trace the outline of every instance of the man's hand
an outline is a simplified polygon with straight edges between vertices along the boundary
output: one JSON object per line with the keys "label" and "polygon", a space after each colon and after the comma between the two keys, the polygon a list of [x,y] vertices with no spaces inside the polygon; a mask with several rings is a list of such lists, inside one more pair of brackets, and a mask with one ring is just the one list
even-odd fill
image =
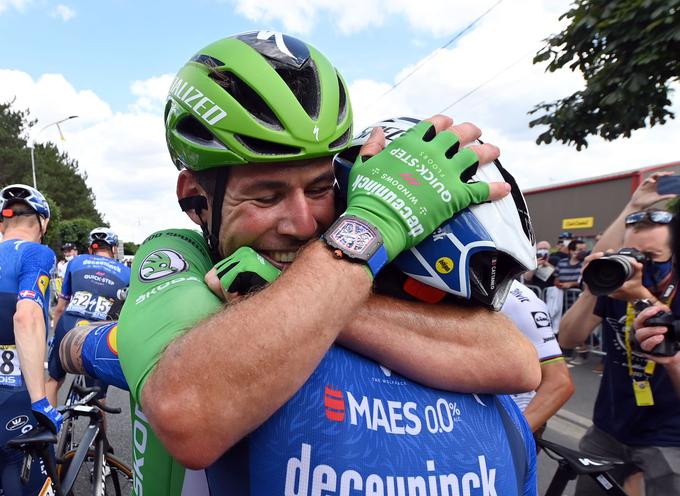
{"label": "man's hand", "polygon": [[[377,228],[382,236],[389,260],[393,259],[401,252],[419,243],[446,219],[471,204],[501,198],[510,191],[508,183],[467,183],[464,176],[479,164],[491,162],[499,156],[499,149],[490,144],[467,146],[481,135],[481,131],[474,125],[467,123],[452,127],[452,120],[446,116],[438,115],[416,125],[387,146],[385,150],[366,160],[360,155],[350,173],[348,197],[348,207],[344,215],[353,215],[369,222]],[[384,146],[384,136],[376,130],[368,140],[375,151]]]}
{"label": "man's hand", "polygon": [[31,404],[32,412],[37,421],[43,426],[49,429],[54,434],[58,434],[62,424],[63,418],[61,414],[54,408],[53,408],[45,396],[43,398]]}
{"label": "man's hand", "polygon": [[635,211],[643,210],[662,200],[671,199],[675,197],[673,194],[661,195],[657,192],[657,179],[662,176],[674,175],[674,172],[658,172],[653,174],[642,182],[634,192],[629,201],[629,207]]}
{"label": "man's hand", "polygon": [[[644,351],[650,352],[664,340],[664,336],[667,331],[667,327],[659,326],[649,327],[645,326],[645,322],[659,313],[663,311],[670,312],[670,308],[660,303],[645,309],[634,319],[635,338]],[[661,364],[680,367],[680,352],[671,357],[649,355],[645,355],[650,359]]]}
{"label": "man's hand", "polygon": [[[654,298],[652,294],[642,283],[643,265],[630,257],[630,261],[634,270],[633,274],[620,288],[608,295],[612,298],[625,301],[632,301],[637,299]],[[590,262],[602,258],[606,254],[603,252],[593,252],[584,259],[582,270],[582,275]],[[613,250],[607,250],[607,254],[613,253]],[[587,286],[587,284],[584,280],[584,285]]]}
{"label": "man's hand", "polygon": [[556,279],[555,282],[555,286],[558,288],[562,289],[579,288],[579,282],[577,281],[562,282],[558,279]]}
{"label": "man's hand", "polygon": [[206,283],[217,296],[228,302],[233,302],[251,292],[260,289],[273,281],[280,275],[281,271],[266,260],[250,247],[241,247],[230,256],[217,263],[213,269],[207,273],[204,279]]}
{"label": "man's hand", "polygon": [[639,299],[648,298],[646,299],[654,298],[653,294],[642,284],[643,264],[631,258],[628,260],[631,262],[634,272],[632,276],[618,289],[609,295],[612,298],[629,302]]}
{"label": "man's hand", "polygon": [[547,258],[539,258],[537,261],[537,266],[540,267],[553,267],[552,263],[551,265]]}

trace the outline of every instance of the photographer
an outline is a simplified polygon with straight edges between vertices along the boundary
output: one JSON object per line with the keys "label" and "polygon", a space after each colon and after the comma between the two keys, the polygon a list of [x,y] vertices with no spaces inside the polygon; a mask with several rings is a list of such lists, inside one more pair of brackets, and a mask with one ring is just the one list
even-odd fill
{"label": "photographer", "polygon": [[[634,320],[635,338],[645,352],[651,352],[664,342],[664,338],[669,341],[669,329],[664,326],[651,325],[647,323],[652,317],[658,317],[661,312],[671,312],[673,320],[680,318],[680,298],[673,298],[673,304],[670,308],[660,302],[645,309]],[[680,351],[671,356],[645,355],[658,364],[662,364],[680,397]],[[678,256],[680,256],[680,216],[675,215],[670,225],[672,241],[671,245],[675,272],[677,273]],[[677,344],[678,338],[677,332],[673,341]]]}
{"label": "photographer", "polygon": [[[594,456],[615,457],[626,461],[611,472],[620,484],[630,475],[640,470],[644,473],[646,496],[680,494],[680,402],[664,367],[657,367],[642,354],[634,352],[631,331],[635,313],[632,302],[647,299],[650,305],[662,301],[674,306],[676,279],[672,269],[669,223],[672,217],[667,211],[645,210],[627,214],[622,221],[623,227],[613,226],[608,231],[623,231],[623,253],[612,257],[599,252],[587,257],[584,272],[585,289],[582,295],[564,316],[560,327],[559,342],[562,347],[572,347],[585,341],[590,333],[601,323],[606,355],[602,380],[594,409],[593,425],[581,440],[579,449]],[[580,495],[600,494],[590,479],[579,478],[576,493]],[[607,289],[616,278],[608,276],[617,271],[624,271],[626,280],[617,290],[617,283]],[[605,256],[610,258],[609,265],[602,267]]]}

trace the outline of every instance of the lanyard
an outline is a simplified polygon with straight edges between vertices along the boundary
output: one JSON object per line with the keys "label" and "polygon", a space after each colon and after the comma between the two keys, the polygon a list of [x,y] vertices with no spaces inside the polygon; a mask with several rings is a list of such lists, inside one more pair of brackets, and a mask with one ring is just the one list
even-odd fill
{"label": "lanyard", "polygon": [[[630,377],[634,377],[638,374],[633,370],[632,361],[633,355],[631,341],[631,331],[633,327],[633,322],[636,316],[635,311],[632,304],[629,302],[627,306],[625,326],[625,344],[627,359],[627,364]],[[643,374],[647,379],[652,377],[654,373],[656,364],[654,361],[647,359]]]}

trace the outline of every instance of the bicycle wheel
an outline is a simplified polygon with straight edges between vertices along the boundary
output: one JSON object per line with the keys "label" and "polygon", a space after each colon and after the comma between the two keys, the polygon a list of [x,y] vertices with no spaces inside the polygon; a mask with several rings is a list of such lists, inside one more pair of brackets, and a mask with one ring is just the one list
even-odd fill
{"label": "bicycle wheel", "polygon": [[[127,496],[132,493],[133,483],[132,470],[122,460],[111,454],[106,454],[104,461],[104,469],[105,481],[104,494],[108,496]],[[93,478],[95,453],[94,448],[90,448],[84,460],[79,472],[76,482],[69,495],[78,494],[88,494],[94,484]],[[61,480],[65,475],[77,450],[72,450],[64,454],[63,462],[58,468],[58,473]]]}
{"label": "bicycle wheel", "polygon": [[[56,459],[60,461],[65,453],[76,448],[77,446],[77,442],[74,435],[75,427],[75,420],[71,418],[67,418],[63,423],[55,450]],[[84,385],[84,379],[82,375],[77,375],[72,381],[64,403],[67,407],[72,405],[80,399],[79,395],[74,389],[75,384],[82,386]]]}

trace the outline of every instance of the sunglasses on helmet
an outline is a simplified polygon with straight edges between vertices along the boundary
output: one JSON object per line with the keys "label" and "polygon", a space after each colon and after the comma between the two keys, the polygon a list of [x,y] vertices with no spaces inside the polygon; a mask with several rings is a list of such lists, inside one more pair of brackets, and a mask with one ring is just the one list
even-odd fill
{"label": "sunglasses on helmet", "polygon": [[625,219],[625,225],[627,226],[636,224],[645,221],[658,224],[669,224],[673,218],[673,214],[666,211],[658,210],[656,211],[642,211],[629,214]]}

